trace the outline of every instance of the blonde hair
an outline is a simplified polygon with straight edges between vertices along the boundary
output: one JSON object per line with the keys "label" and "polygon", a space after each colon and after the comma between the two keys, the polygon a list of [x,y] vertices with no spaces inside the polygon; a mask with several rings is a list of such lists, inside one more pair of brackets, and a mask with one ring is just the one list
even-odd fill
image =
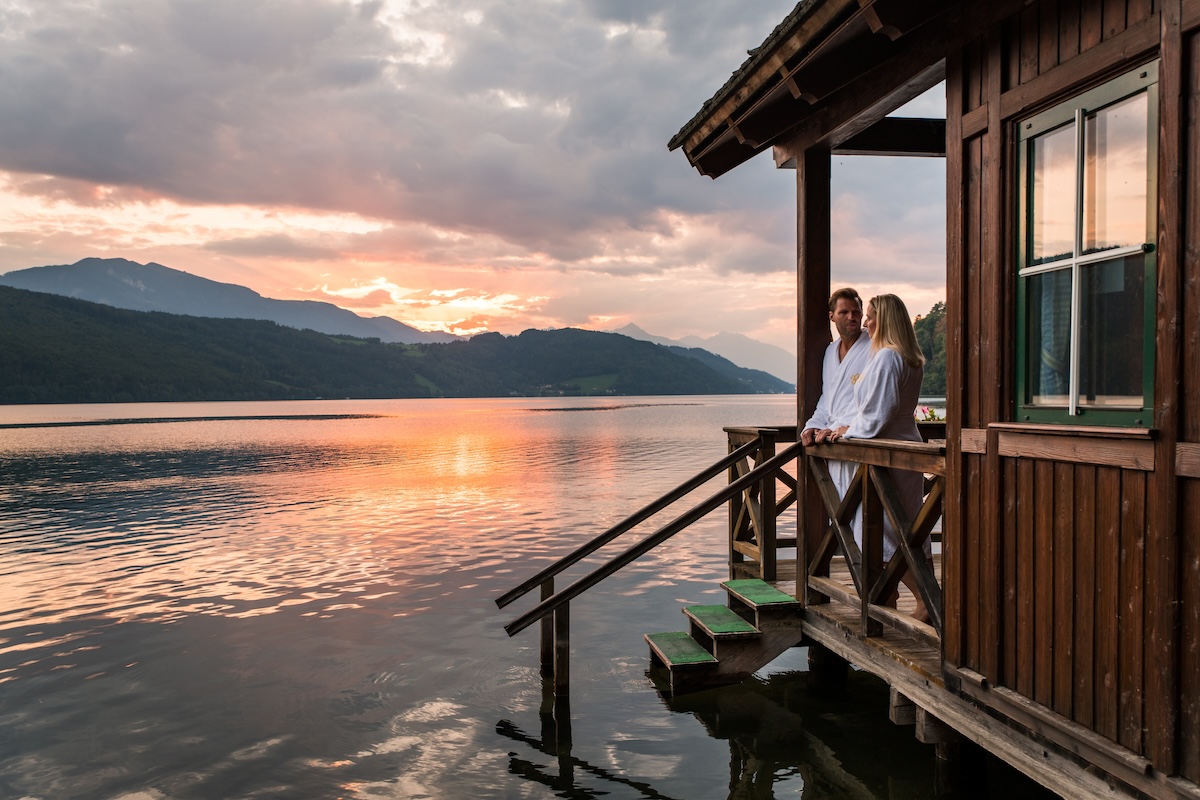
{"label": "blonde hair", "polygon": [[873,352],[886,347],[896,350],[910,367],[916,368],[925,364],[925,359],[918,343],[912,321],[902,300],[894,294],[884,294],[872,298],[867,302],[874,312],[874,320],[871,345]]}

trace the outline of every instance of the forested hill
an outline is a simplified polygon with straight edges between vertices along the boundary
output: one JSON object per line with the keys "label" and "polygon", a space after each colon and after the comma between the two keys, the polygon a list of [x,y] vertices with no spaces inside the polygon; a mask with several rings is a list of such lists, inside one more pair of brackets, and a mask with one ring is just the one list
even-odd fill
{"label": "forested hill", "polygon": [[511,338],[492,333],[453,343],[404,345],[293,329],[262,321],[192,317],[156,312],[138,312],[47,294],[0,287],[0,403],[264,400],[328,398],[481,397],[521,395],[596,394],[628,395],[774,393],[794,391],[794,387],[761,371],[744,369],[707,352],[668,348],[614,334],[578,330],[528,331]]}

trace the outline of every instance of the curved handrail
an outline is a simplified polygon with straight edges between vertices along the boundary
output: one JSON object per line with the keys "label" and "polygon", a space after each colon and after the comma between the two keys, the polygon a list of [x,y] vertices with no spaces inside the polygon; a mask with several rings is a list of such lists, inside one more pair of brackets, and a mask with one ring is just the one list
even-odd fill
{"label": "curved handrail", "polygon": [[576,563],[705,483],[757,449],[759,445],[757,441],[751,441],[735,450],[708,468],[610,528],[571,553],[545,568],[516,587],[495,600],[497,606],[502,609],[509,604]]}
{"label": "curved handrail", "polygon": [[773,472],[796,458],[803,449],[803,445],[797,442],[727,485],[720,491],[595,570],[505,625],[505,631],[512,636],[569,602],[573,599],[703,517],[749,486],[762,478],[763,474]]}

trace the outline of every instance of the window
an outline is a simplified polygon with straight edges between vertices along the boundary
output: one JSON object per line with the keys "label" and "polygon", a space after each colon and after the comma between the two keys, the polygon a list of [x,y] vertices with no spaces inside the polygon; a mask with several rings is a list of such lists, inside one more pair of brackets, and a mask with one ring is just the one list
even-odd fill
{"label": "window", "polygon": [[1018,163],[1020,174],[1020,240],[1018,250],[1017,356],[1018,420],[1139,425],[1147,422],[1152,404],[1154,327],[1157,136],[1157,64],[1153,62],[1020,123]]}

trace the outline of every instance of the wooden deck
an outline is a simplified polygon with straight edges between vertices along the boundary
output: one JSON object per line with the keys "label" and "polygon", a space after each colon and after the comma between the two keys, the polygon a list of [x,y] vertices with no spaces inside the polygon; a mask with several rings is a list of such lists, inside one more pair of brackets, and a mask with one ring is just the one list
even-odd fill
{"label": "wooden deck", "polygon": [[[872,617],[884,623],[884,634],[867,639],[883,656],[893,662],[905,665],[939,686],[943,686],[940,650],[933,628],[911,619],[916,607],[916,600],[907,588],[901,584],[896,610],[878,608],[872,610]],[[807,606],[804,625],[806,635],[811,635],[809,628],[827,633],[811,637],[820,641],[835,630],[839,636],[862,639],[862,621],[858,607],[859,599],[844,560],[839,556],[831,561],[830,580],[841,587],[841,601],[832,600],[828,603]],[[779,560],[777,580],[771,582],[777,589],[796,596],[796,562],[790,559]],[[755,564],[735,564],[734,577],[754,577]],[[934,570],[940,581],[942,571],[940,554],[933,554]]]}

